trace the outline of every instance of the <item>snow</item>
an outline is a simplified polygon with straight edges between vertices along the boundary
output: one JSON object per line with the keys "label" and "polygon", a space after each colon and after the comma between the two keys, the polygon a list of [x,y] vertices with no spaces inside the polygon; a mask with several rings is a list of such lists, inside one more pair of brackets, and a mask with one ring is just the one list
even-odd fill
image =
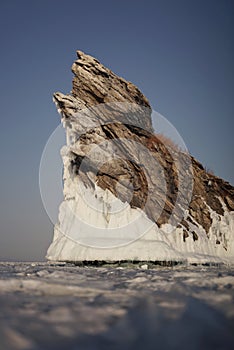
{"label": "snow", "polygon": [[[224,216],[219,215],[208,206],[209,211],[212,219],[212,224],[207,235],[203,227],[197,223],[195,225],[187,221],[190,226],[191,230],[195,232],[198,236],[198,240],[194,241],[192,235],[186,238],[185,243],[183,240],[183,228],[178,228],[173,231],[169,225],[163,225],[161,229],[169,235],[167,237],[175,249],[182,252],[185,259],[191,263],[199,263],[220,262],[228,264],[234,264],[234,212],[229,212],[223,202]],[[221,244],[215,244],[218,239]]]}
{"label": "snow", "polygon": [[[194,241],[191,235],[183,242],[183,228],[174,228],[167,223],[160,228],[148,218],[142,210],[131,208],[129,204],[121,202],[108,190],[103,190],[96,185],[94,189],[85,187],[76,177],[69,177],[65,183],[65,199],[60,207],[59,221],[54,230],[54,239],[47,252],[47,259],[51,260],[72,261],[95,260],[117,261],[122,260],[157,261],[186,261],[190,263],[234,263],[234,229],[234,212],[228,212],[226,207],[224,216],[219,216],[209,208],[213,221],[208,235],[198,223],[195,225],[191,223],[191,229],[198,234],[198,240]],[[227,246],[227,251],[222,244],[217,245],[216,240],[221,234]]]}
{"label": "snow", "polygon": [[212,267],[189,266],[165,267],[156,267],[142,270],[139,266],[122,268],[110,266],[105,266],[98,268],[87,266],[81,267],[63,263],[2,263],[0,265],[0,325],[1,349],[8,350],[37,350],[90,349],[153,350],[158,348],[179,350],[187,348],[192,349],[231,349],[234,341],[233,330],[234,312],[233,301],[234,275],[233,270],[226,266]]}

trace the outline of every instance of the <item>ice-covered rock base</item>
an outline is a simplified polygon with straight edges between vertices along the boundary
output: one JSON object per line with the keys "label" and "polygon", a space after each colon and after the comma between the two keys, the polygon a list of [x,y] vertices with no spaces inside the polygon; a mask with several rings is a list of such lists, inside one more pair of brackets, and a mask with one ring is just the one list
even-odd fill
{"label": "ice-covered rock base", "polygon": [[[47,252],[47,259],[58,261],[91,261],[95,260],[112,261],[130,260],[135,261],[172,261],[194,263],[225,263],[230,264],[234,263],[234,212],[225,211],[224,215],[220,218],[216,213],[209,209],[213,219],[208,236],[202,226],[191,224],[192,234],[184,240],[183,235],[183,228],[174,228],[166,223],[159,228],[156,223],[152,222],[140,208],[131,208],[129,204],[121,202],[108,190],[103,190],[97,186],[93,189],[87,188],[82,184],[70,179],[65,188],[66,192],[65,196],[66,200],[60,205],[59,221],[54,230],[54,239]],[[222,244],[215,244],[220,237],[225,240],[226,250]],[[194,241],[194,233],[198,239]]]}

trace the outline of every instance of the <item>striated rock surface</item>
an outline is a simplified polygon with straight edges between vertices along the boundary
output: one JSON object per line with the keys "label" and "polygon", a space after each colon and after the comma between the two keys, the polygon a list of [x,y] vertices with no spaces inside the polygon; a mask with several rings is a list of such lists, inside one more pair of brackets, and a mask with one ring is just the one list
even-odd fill
{"label": "striated rock surface", "polygon": [[72,93],[68,95],[54,93],[54,100],[61,115],[63,125],[66,130],[67,144],[61,151],[64,165],[64,200],[60,207],[59,219],[55,229],[54,239],[48,250],[47,259],[54,260],[79,261],[84,260],[120,260],[212,262],[234,262],[234,188],[227,182],[207,172],[199,162],[163,135],[157,132],[157,125],[153,126],[151,106],[145,96],[131,83],[117,76],[94,58],[78,51],[78,60],[73,63],[72,70],[74,74]]}

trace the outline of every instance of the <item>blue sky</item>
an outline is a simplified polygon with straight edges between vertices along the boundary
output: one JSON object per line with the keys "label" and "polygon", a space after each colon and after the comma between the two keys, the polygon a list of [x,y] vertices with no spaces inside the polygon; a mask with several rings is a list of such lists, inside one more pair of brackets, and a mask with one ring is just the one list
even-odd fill
{"label": "blue sky", "polygon": [[38,181],[38,171],[42,151],[49,136],[59,123],[59,117],[52,102],[52,95],[54,91],[70,92],[72,76],[70,69],[71,65],[76,58],[76,50],[80,49],[94,56],[116,73],[136,84],[149,99],[153,109],[165,116],[179,131],[192,155],[218,175],[234,184],[233,145],[234,70],[233,17],[234,3],[230,0],[156,0],[152,1],[124,0],[113,1],[45,0],[38,1],[26,0],[1,0],[0,5],[0,41],[1,45],[0,68],[1,117],[0,142],[1,179],[0,188],[0,260],[42,260],[52,237],[52,225],[49,220],[41,202]]}

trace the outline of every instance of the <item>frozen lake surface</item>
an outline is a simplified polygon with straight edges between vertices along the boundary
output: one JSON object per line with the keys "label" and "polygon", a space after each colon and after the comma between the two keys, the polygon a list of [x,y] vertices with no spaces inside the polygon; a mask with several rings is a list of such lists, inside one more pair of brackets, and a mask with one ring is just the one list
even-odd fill
{"label": "frozen lake surface", "polygon": [[174,349],[232,349],[234,345],[234,268],[221,266],[176,266],[172,267],[150,266],[155,268],[145,269],[131,263],[128,267],[108,266],[97,267],[89,266],[76,266],[71,264],[41,263],[11,263],[1,262],[0,267],[0,349],[7,350],[30,349],[34,350],[61,349],[73,350],[119,349],[123,350]]}

